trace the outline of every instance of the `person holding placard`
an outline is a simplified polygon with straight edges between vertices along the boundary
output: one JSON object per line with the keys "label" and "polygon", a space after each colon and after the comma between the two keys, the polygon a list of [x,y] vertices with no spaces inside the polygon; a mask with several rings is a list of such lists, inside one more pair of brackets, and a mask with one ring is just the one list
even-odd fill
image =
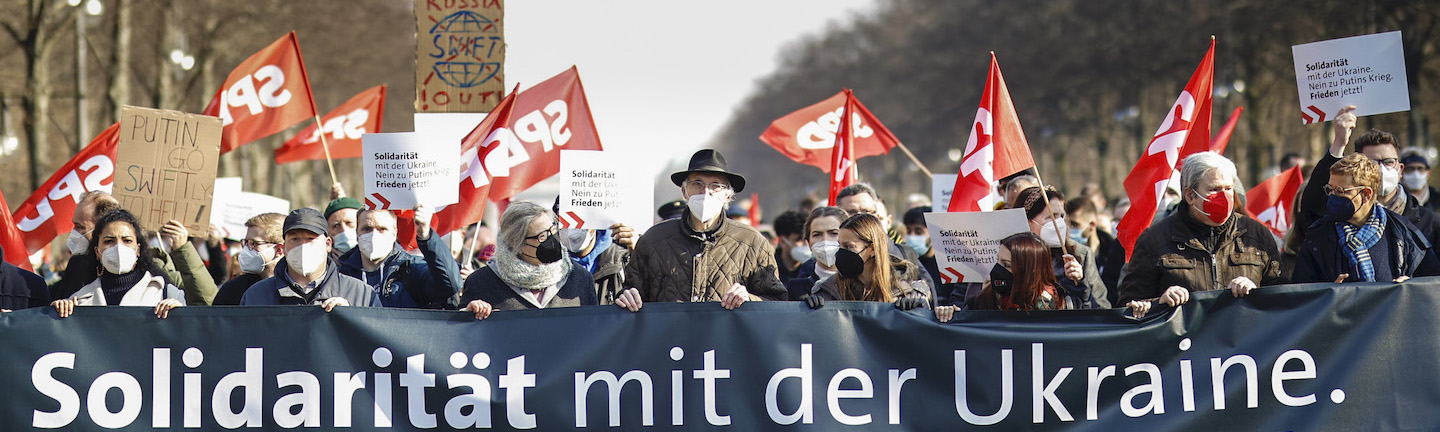
{"label": "person holding placard", "polygon": [[1377,191],[1381,186],[1380,166],[1362,153],[1354,153],[1330,165],[1324,190],[1327,194],[1324,217],[1305,229],[1305,239],[1299,248],[1293,279],[1295,283],[1328,282],[1402,282],[1413,277],[1440,275],[1440,262],[1431,243],[1405,218],[1383,205]]}
{"label": "person holding placard", "polygon": [[804,224],[805,241],[809,246],[813,258],[804,262],[797,268],[795,277],[785,281],[790,300],[800,300],[807,296],[817,282],[836,273],[835,258],[840,248],[839,237],[841,223],[849,217],[848,213],[837,207],[821,206],[812,210]]}
{"label": "person holding placard", "polygon": [[151,252],[142,239],[140,223],[131,213],[122,209],[103,214],[96,223],[88,242],[91,246],[84,252],[101,265],[100,273],[96,279],[82,286],[80,290],[67,298],[56,300],[52,303],[61,318],[67,317],[74,312],[76,306],[153,306],[157,317],[166,319],[169,310],[185,305],[184,294],[167,277],[162,269],[155,265]]}
{"label": "person holding placard", "polygon": [[882,221],[875,215],[860,213],[851,216],[840,225],[839,240],[841,247],[836,253],[835,264],[837,272],[816,283],[804,300],[812,309],[822,307],[826,300],[869,301],[893,303],[897,309],[905,310],[930,307],[931,290],[919,276],[925,271],[901,257],[889,255],[889,239]]}
{"label": "person holding placard", "polygon": [[1111,306],[1106,294],[1107,289],[1100,277],[1093,252],[1089,247],[1077,243],[1068,237],[1068,225],[1064,219],[1063,196],[1052,190],[1042,193],[1040,187],[1032,187],[1021,191],[1016,197],[1016,207],[1025,210],[1031,233],[1036,234],[1050,247],[1053,264],[1053,272],[1063,295],[1072,297],[1071,306],[1076,309],[1107,309]]}
{"label": "person holding placard", "polygon": [[[763,299],[785,300],[788,292],[777,277],[772,245],[754,228],[725,218],[725,211],[736,193],[743,191],[746,184],[745,177],[728,170],[723,155],[714,150],[704,149],[693,154],[687,169],[670,175],[687,203],[682,217],[657,224],[638,240],[627,268],[626,283],[636,288],[644,302],[718,302],[727,309],[735,309],[747,301]],[[616,304],[629,304],[618,299]]]}
{"label": "person holding placard", "polygon": [[[1440,240],[1440,215],[1422,205],[1412,196],[1399,187],[1401,171],[1404,167],[1399,158],[1399,140],[1391,133],[1372,129],[1356,139],[1353,150],[1379,164],[1380,176],[1376,197],[1382,206],[1404,217],[1433,245]],[[1334,138],[1328,151],[1316,164],[1312,170],[1300,198],[1300,211],[1295,214],[1295,227],[1302,228],[1301,235],[1308,235],[1308,231],[1304,229],[1325,216],[1325,204],[1328,198],[1323,189],[1329,180],[1330,168],[1340,160],[1357,121],[1353,111],[1357,108],[1352,105],[1344,108],[1336,116],[1332,124]]]}
{"label": "person holding placard", "polygon": [[[476,319],[486,319],[493,311],[539,309],[597,305],[598,301],[590,273],[570,260],[566,259],[558,219],[549,208],[527,201],[518,201],[510,204],[502,215],[495,255],[486,266],[474,272],[466,279],[460,299],[465,311],[473,313]],[[628,296],[639,296],[632,289]]]}
{"label": "person holding placard", "polygon": [[235,258],[237,266],[242,273],[222,284],[213,304],[218,305],[238,305],[245,292],[254,284],[266,278],[272,277],[278,261],[284,256],[282,230],[282,225],[285,215],[271,212],[253,216],[245,222],[246,234],[241,243],[241,249]]}
{"label": "person holding placard", "polygon": [[1145,314],[1157,303],[1174,307],[1187,302],[1192,291],[1229,290],[1236,297],[1244,296],[1257,287],[1284,283],[1280,272],[1279,251],[1274,237],[1266,226],[1244,214],[1237,198],[1241,191],[1234,163],[1221,155],[1208,151],[1194,154],[1184,159],[1180,175],[1182,195],[1174,213],[1146,229],[1138,238],[1132,254],[1122,273],[1119,298],[1137,317]]}
{"label": "person holding placard", "polygon": [[318,305],[328,312],[337,306],[357,306],[364,307],[379,306],[380,302],[378,295],[371,287],[358,279],[340,273],[336,262],[331,257],[331,238],[327,235],[326,220],[318,210],[306,207],[291,211],[286,217],[283,224],[283,257],[276,267],[285,269],[251,286],[241,298],[240,305]]}
{"label": "person holding placard", "polygon": [[[1053,272],[1049,270],[1052,261],[1049,246],[1033,233],[1024,232],[1011,235],[1001,240],[997,253],[997,260],[978,295],[968,300],[965,306],[965,310],[1004,310],[1022,311],[1075,309],[1074,298],[1064,294]],[[938,306],[935,310],[937,321],[949,323],[959,306]]]}
{"label": "person holding placard", "polygon": [[379,294],[381,306],[394,307],[440,309],[444,308],[455,309],[451,302],[463,284],[457,264],[450,253],[450,249],[430,227],[431,211],[422,205],[415,208],[414,224],[417,244],[424,258],[406,253],[397,240],[398,218],[391,210],[362,209],[356,214],[358,239],[357,246],[341,256],[338,262],[341,274],[362,280]]}

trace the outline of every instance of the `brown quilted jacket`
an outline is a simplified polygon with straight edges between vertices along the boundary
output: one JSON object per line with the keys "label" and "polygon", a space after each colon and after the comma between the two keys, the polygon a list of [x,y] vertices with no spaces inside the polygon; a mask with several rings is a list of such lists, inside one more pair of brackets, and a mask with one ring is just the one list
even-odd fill
{"label": "brown quilted jacket", "polygon": [[757,231],[749,226],[723,218],[721,224],[710,232],[696,232],[686,222],[690,216],[688,210],[679,218],[665,221],[649,229],[638,241],[626,267],[625,283],[638,289],[645,302],[719,301],[734,282],[745,286],[753,299],[785,300],[788,293],[778,278],[773,246]]}

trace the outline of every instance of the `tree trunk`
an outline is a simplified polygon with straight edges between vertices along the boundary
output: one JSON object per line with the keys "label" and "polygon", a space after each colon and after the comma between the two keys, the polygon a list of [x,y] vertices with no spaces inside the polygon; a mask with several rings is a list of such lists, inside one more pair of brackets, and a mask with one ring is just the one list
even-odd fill
{"label": "tree trunk", "polygon": [[113,122],[118,122],[121,107],[130,103],[131,99],[131,82],[132,78],[131,51],[131,31],[130,27],[132,11],[130,0],[115,0],[115,22],[113,34],[114,46],[112,52],[112,60],[111,65],[113,72],[110,77],[108,97],[109,101],[109,112],[107,117]]}

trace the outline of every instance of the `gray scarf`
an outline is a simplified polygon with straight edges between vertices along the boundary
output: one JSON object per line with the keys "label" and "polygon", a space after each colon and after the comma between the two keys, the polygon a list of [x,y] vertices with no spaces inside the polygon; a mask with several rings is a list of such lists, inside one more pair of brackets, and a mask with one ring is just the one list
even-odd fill
{"label": "gray scarf", "polygon": [[502,244],[497,244],[494,256],[489,260],[488,265],[494,268],[497,275],[508,285],[515,288],[530,290],[539,290],[558,286],[563,284],[570,270],[571,264],[570,260],[565,258],[550,264],[533,265],[520,259],[519,255]]}

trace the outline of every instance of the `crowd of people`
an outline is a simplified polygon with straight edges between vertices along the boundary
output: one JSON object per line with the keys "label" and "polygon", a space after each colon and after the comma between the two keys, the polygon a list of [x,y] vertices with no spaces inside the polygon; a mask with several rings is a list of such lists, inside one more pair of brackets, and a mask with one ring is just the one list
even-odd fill
{"label": "crowd of people", "polygon": [[714,149],[695,152],[686,169],[670,176],[682,199],[659,206],[656,224],[642,235],[620,223],[605,229],[561,229],[557,207],[528,202],[509,203],[494,228],[478,224],[444,237],[429,227],[431,210],[422,206],[404,220],[391,211],[367,209],[337,184],[325,208],[297,208],[287,214],[265,213],[249,218],[242,239],[230,242],[217,230],[194,234],[176,220],[151,233],[111,195],[96,190],[83,195],[76,206],[64,256],[36,273],[0,264],[0,310],[53,306],[61,318],[75,314],[78,306],[147,306],[160,318],[186,305],[290,305],[391,307],[462,310],[481,320],[498,311],[601,305],[637,312],[651,302],[714,302],[731,311],[751,301],[799,301],[814,309],[833,301],[887,302],[902,310],[929,309],[940,322],[950,321],[958,309],[1018,311],[1125,308],[1136,316],[1186,303],[1194,291],[1226,290],[1238,297],[1267,286],[1285,283],[1402,281],[1414,277],[1440,275],[1440,261],[1432,246],[1440,236],[1440,192],[1429,185],[1429,160],[1422,154],[1403,154],[1394,135],[1373,129],[1350,142],[1356,118],[1346,110],[1335,118],[1333,144],[1314,166],[1294,206],[1295,226],[1282,237],[1244,212],[1244,192],[1233,161],[1206,151],[1185,157],[1170,199],[1128,253],[1116,237],[1115,224],[1129,207],[1123,199],[1113,205],[1092,185],[1072,197],[1043,185],[1031,170],[999,180],[1000,208],[1022,209],[1030,229],[1002,239],[994,265],[983,283],[943,283],[924,215],[932,210],[926,202],[909,203],[898,221],[873,187],[859,182],[841,190],[832,206],[807,205],[779,213],[768,233],[755,229],[734,201],[748,182]]}

